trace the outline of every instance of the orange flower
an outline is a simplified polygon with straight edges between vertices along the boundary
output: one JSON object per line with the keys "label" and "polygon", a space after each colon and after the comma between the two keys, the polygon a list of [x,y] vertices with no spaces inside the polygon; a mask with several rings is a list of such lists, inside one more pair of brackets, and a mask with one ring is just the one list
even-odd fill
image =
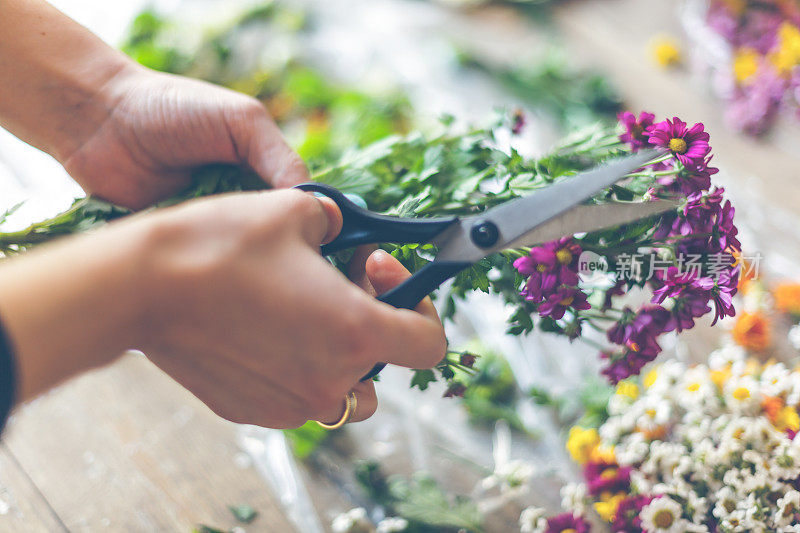
{"label": "orange flower", "polygon": [[776,286],[773,291],[775,306],[779,311],[796,315],[800,315],[800,284],[792,283],[783,283]]}
{"label": "orange flower", "polygon": [[744,312],[738,318],[733,328],[733,338],[736,343],[745,348],[752,351],[761,351],[770,346],[771,340],[771,334],[769,322],[765,316],[759,312],[748,313]]}
{"label": "orange flower", "polygon": [[762,409],[770,421],[774,424],[780,412],[783,408],[785,404],[783,399],[779,397],[775,397],[767,396],[763,400],[761,405]]}

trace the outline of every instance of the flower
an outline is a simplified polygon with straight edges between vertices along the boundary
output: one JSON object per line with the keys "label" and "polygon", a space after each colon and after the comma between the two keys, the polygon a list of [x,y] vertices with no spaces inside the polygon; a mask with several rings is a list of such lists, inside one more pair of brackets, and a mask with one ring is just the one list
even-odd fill
{"label": "flower", "polygon": [[643,508],[641,512],[642,527],[645,531],[653,533],[682,533],[686,531],[681,520],[681,516],[682,512],[680,504],[668,497],[660,497],[655,499]]}
{"label": "flower", "polygon": [[588,533],[590,530],[590,524],[581,517],[570,513],[565,513],[553,517],[547,520],[547,526],[544,533]]}
{"label": "flower", "polygon": [[579,426],[573,426],[570,430],[567,442],[566,447],[570,455],[575,462],[581,465],[585,464],[589,461],[592,451],[600,444],[600,438],[596,429],[592,428],[585,429]]}
{"label": "flower", "polygon": [[618,114],[618,119],[625,130],[620,136],[620,140],[630,145],[634,152],[648,145],[648,138],[645,132],[654,124],[655,115],[648,112],[641,112],[638,118],[632,112],[626,111]]}
{"label": "flower", "polygon": [[780,74],[788,77],[794,69],[800,64],[800,28],[787,21],[782,23],[778,31],[778,41],[776,49],[769,56],[769,60]]}
{"label": "flower", "polygon": [[376,533],[392,533],[406,531],[409,524],[407,520],[401,517],[386,517],[377,524]]}
{"label": "flower", "polygon": [[661,148],[668,149],[683,165],[691,165],[703,161],[710,151],[709,140],[709,135],[705,132],[703,123],[698,123],[687,129],[687,124],[675,116],[672,121],[668,119],[655,125],[647,132],[649,143]]}
{"label": "flower", "polygon": [[591,495],[596,496],[607,493],[627,492],[630,488],[630,466],[620,466],[614,461],[604,459],[589,461],[584,466],[583,474],[586,482],[588,491]]}
{"label": "flower", "polygon": [[579,289],[574,287],[561,287],[555,292],[549,295],[539,308],[540,315],[544,317],[549,316],[555,319],[561,319],[564,315],[567,309],[586,310],[592,308],[588,302],[586,294]]}
{"label": "flower", "polygon": [[531,249],[528,255],[519,258],[514,261],[513,265],[521,275],[527,278],[525,287],[522,293],[527,300],[539,303],[561,285],[573,286],[578,285],[577,262],[581,252],[581,248],[570,236]]}
{"label": "flower", "polygon": [[363,507],[359,507],[350,510],[335,517],[331,524],[331,528],[334,533],[369,533],[373,531],[373,527],[367,516],[367,512]]}
{"label": "flower", "polygon": [[790,283],[782,283],[775,286],[772,292],[775,308],[782,312],[794,315],[800,315],[800,284]]}
{"label": "flower", "polygon": [[547,521],[545,517],[546,512],[543,508],[533,507],[526,507],[521,513],[518,521],[521,533],[542,533],[547,527]]}
{"label": "flower", "polygon": [[625,498],[625,493],[621,492],[616,494],[606,493],[600,497],[600,501],[595,502],[594,507],[595,510],[600,517],[607,522],[611,522],[614,521],[620,505]]}
{"label": "flower", "polygon": [[638,531],[642,531],[642,526],[641,513],[642,509],[653,501],[653,497],[648,495],[639,494],[637,495],[629,495],[620,502],[611,526],[613,531],[617,532]]}
{"label": "flower", "polygon": [[511,130],[514,135],[518,135],[521,134],[527,122],[525,114],[520,108],[514,111],[512,118],[513,122],[512,125]]}
{"label": "flower", "polygon": [[756,73],[759,67],[760,60],[762,56],[755,50],[749,47],[743,47],[736,51],[734,58],[733,67],[734,75],[737,82],[742,83],[751,79]]}
{"label": "flower", "polygon": [[749,350],[759,352],[764,350],[771,345],[771,328],[768,320],[763,313],[757,311],[755,312],[746,312],[742,313],[735,323],[733,328],[732,335],[735,342],[741,346]]}
{"label": "flower", "polygon": [[650,40],[650,50],[654,61],[661,67],[668,67],[680,63],[682,54],[681,53],[678,41],[672,37],[665,35],[659,35]]}

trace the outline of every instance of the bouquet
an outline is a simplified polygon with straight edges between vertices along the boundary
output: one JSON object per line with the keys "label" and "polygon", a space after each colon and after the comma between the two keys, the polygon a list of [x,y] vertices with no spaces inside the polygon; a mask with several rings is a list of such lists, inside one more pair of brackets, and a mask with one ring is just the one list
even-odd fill
{"label": "bouquet", "polygon": [[584,482],[568,485],[562,490],[564,514],[546,518],[540,510],[529,508],[520,517],[523,532],[591,531],[593,522],[606,524],[600,530],[663,532],[691,532],[798,531],[800,520],[800,442],[795,437],[800,427],[800,373],[780,363],[760,363],[747,357],[741,348],[732,344],[711,354],[708,364],[690,366],[673,360],[653,368],[643,379],[620,382],[608,404],[609,418],[597,428],[572,427],[566,447],[574,460],[582,466]]}
{"label": "bouquet", "polygon": [[751,134],[758,134],[767,130],[782,108],[796,115],[800,114],[800,5],[791,0],[711,0],[706,16],[706,24],[723,42],[730,60],[723,75],[726,79],[727,119],[733,127]]}

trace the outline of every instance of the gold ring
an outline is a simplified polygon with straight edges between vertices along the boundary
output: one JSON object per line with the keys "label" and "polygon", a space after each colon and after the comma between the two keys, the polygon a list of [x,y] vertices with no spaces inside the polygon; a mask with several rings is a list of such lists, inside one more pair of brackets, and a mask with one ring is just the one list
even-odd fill
{"label": "gold ring", "polygon": [[355,393],[351,391],[345,397],[345,408],[343,413],[339,420],[332,424],[328,424],[318,421],[316,421],[319,426],[329,430],[337,429],[345,425],[351,419],[355,412],[357,407],[357,399]]}

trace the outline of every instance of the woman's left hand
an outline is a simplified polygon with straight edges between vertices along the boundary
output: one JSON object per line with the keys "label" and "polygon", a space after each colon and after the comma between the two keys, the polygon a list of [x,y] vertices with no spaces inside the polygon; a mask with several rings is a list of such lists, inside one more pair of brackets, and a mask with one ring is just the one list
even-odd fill
{"label": "woman's left hand", "polygon": [[74,149],[57,156],[70,174],[87,192],[129,208],[140,209],[177,192],[189,184],[192,171],[202,165],[212,163],[233,163],[248,166],[274,188],[289,187],[307,180],[307,171],[301,159],[289,146],[262,104],[254,98],[201,81],[157,72],[132,64],[119,71],[98,93],[109,110],[106,119]]}

